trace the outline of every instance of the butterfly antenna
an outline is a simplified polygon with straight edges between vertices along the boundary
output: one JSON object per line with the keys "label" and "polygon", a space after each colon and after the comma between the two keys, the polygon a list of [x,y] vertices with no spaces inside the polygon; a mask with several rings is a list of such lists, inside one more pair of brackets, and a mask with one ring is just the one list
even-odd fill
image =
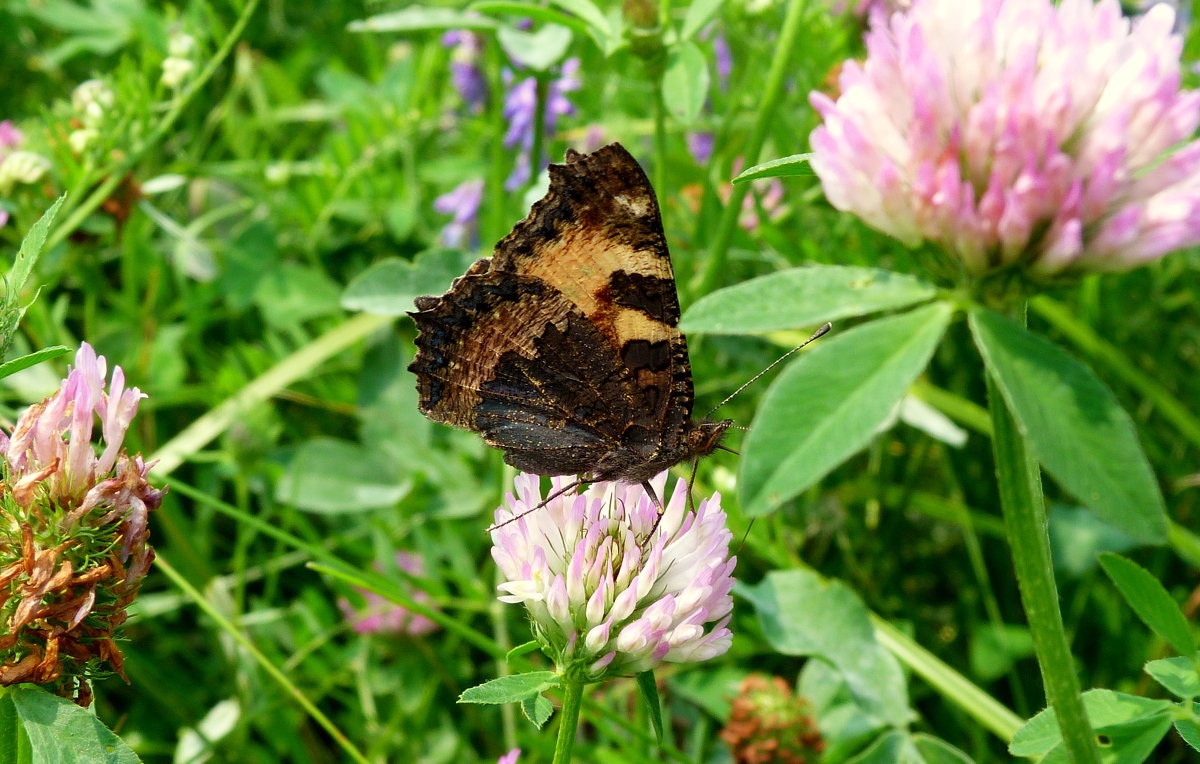
{"label": "butterfly antenna", "polygon": [[761,371],[727,397],[705,415],[706,419],[756,381],[773,369],[777,365],[822,336],[831,330],[831,323],[827,322],[804,342],[790,350]]}
{"label": "butterfly antenna", "polygon": [[591,482],[581,477],[575,481],[559,489],[554,491],[545,499],[535,506],[524,511],[507,519],[503,522],[489,526],[484,532],[489,533],[510,524],[543,507],[555,499],[569,491],[588,484]]}
{"label": "butterfly antenna", "polygon": [[740,557],[742,548],[744,547],[754,523],[755,518],[752,518],[746,529],[746,531],[734,554]]}

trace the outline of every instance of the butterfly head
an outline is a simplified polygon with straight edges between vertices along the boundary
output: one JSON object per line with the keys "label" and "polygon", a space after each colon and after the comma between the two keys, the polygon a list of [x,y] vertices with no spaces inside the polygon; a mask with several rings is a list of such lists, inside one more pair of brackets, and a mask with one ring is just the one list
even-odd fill
{"label": "butterfly head", "polygon": [[694,424],[686,436],[686,448],[690,458],[705,456],[717,449],[726,430],[733,424],[733,420],[726,419],[718,421],[704,421]]}

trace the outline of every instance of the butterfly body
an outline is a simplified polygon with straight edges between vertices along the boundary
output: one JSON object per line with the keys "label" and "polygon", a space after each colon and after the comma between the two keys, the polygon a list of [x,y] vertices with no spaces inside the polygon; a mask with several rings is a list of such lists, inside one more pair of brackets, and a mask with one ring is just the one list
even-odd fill
{"label": "butterfly body", "polygon": [[679,307],[671,264],[654,193],[640,165],[617,143],[587,155],[568,152],[566,165],[552,165],[550,191],[496,248],[494,256],[478,260],[441,296],[416,299],[417,354],[409,368],[417,375],[420,410],[431,419],[479,432],[487,443],[505,451],[505,462],[523,471],[545,475],[582,475],[587,479],[642,483],[672,465],[714,451],[730,421],[698,422],[690,417],[694,397],[686,340],[678,328]]}

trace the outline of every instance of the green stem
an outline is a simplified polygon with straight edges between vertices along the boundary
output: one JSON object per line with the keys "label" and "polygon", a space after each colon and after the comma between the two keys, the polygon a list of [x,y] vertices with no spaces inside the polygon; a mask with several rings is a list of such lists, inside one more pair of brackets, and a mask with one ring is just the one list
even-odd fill
{"label": "green stem", "polygon": [[553,764],[569,764],[576,738],[584,687],[584,682],[577,680],[567,680],[562,685],[564,693],[563,703],[560,713],[558,732]]}
{"label": "green stem", "polygon": [[[988,376],[988,397],[992,416],[993,446],[1001,503],[1022,603],[1031,632],[1048,703],[1054,709],[1069,759],[1074,764],[1093,764],[1099,761],[1098,752],[1081,698],[1079,683],[1060,611],[1050,552],[1047,520],[1039,470],[996,384]],[[1017,315],[1024,318],[1023,305]]]}
{"label": "green stem", "polygon": [[949,699],[981,725],[1005,742],[1009,742],[1024,722],[1021,718],[964,676],[943,662],[898,628],[873,612],[870,616],[878,642],[945,698]]}
{"label": "green stem", "polygon": [[665,208],[665,198],[667,186],[667,151],[666,110],[663,92],[663,81],[662,72],[658,71],[654,81],[655,101],[654,119],[655,137],[655,152],[654,185],[660,208]]}
{"label": "green stem", "polygon": [[[784,83],[789,71],[789,63],[792,53],[799,47],[798,40],[807,0],[790,0],[779,39],[774,46],[774,54],[750,136],[743,150],[743,166],[749,168],[757,163],[772,119],[783,92]],[[718,229],[700,275],[694,285],[699,294],[711,291],[725,267],[729,247],[737,225],[743,201],[750,185],[742,183],[734,185],[728,202],[723,210]]]}
{"label": "green stem", "polygon": [[269,676],[294,699],[315,722],[324,729],[351,759],[362,764],[371,764],[342,732],[261,650],[237,627],[231,622],[167,561],[160,552],[155,558],[155,568],[166,575],[171,581],[237,643],[248,652]]}
{"label": "green stem", "polygon": [[530,177],[526,185],[527,189],[536,184],[540,171],[540,164],[544,151],[546,114],[549,85],[546,73],[538,72],[535,78],[536,86],[536,97],[533,140],[529,159],[530,165]]}

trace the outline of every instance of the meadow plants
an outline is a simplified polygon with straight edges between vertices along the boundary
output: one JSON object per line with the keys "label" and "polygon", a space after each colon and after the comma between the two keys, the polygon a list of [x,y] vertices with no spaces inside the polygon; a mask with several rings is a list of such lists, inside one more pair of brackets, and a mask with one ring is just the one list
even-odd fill
{"label": "meadow plants", "polygon": [[[0,306],[3,471],[0,532],[0,762],[84,758],[131,761],[688,761],[789,762],[1192,761],[1200,747],[1200,660],[1195,631],[1200,424],[1197,25],[1164,5],[1134,12],[1112,0],[916,0],[912,3],[728,0],[669,3],[580,0],[403,4],[196,2],[177,5],[73,0],[0,6],[13,46],[0,62],[0,243],[10,254]],[[475,437],[421,417],[411,374],[413,297],[441,293],[544,194],[546,163],[619,139],[647,169],[664,212],[701,414],[828,320],[835,329],[720,410],[750,431],[729,431],[730,448],[654,483],[667,515],[637,486],[599,484],[540,503],[564,483],[515,474]]]}

